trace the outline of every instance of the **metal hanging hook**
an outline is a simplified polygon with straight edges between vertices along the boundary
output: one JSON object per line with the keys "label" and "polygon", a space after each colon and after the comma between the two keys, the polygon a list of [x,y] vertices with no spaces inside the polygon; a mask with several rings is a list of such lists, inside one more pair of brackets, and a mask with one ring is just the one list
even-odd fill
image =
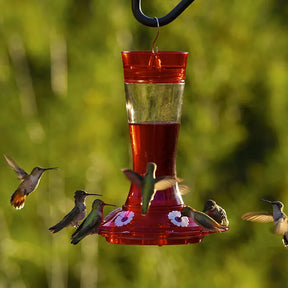
{"label": "metal hanging hook", "polygon": [[[163,26],[168,24],[178,17],[194,0],[181,0],[169,13],[162,17],[158,18],[157,18],[159,22],[159,26]],[[134,16],[138,21],[144,25],[152,27],[157,27],[157,23],[155,23],[155,17],[153,18],[147,16],[142,12],[141,5],[141,0],[132,0],[132,11],[134,15]]]}
{"label": "metal hanging hook", "polygon": [[[152,44],[152,53],[154,53],[155,51],[154,46],[155,48],[155,44],[158,38],[160,32],[160,28],[159,21],[157,17],[154,17],[155,21],[156,19],[157,26],[158,30],[157,28],[157,33],[154,40]],[[156,46],[156,54],[158,51],[158,47]]]}

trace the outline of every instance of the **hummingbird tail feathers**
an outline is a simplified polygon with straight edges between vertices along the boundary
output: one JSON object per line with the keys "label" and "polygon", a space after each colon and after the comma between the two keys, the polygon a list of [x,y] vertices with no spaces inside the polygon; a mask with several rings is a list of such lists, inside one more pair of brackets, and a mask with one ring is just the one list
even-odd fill
{"label": "hummingbird tail feathers", "polygon": [[147,213],[148,209],[150,205],[143,205],[142,203],[142,215],[148,214]]}
{"label": "hummingbird tail feathers", "polygon": [[76,230],[72,235],[72,237],[71,244],[77,245],[75,244],[79,243],[86,235],[86,234],[81,232],[81,230],[78,230],[78,232],[76,228]]}
{"label": "hummingbird tail feathers", "polygon": [[58,224],[55,225],[49,228],[49,229],[51,232],[52,233],[56,233],[63,229],[64,227],[58,223]]}
{"label": "hummingbird tail feathers", "polygon": [[76,244],[85,237],[85,233],[84,235],[82,235],[81,230],[81,228],[83,225],[82,226],[83,222],[73,233],[71,236],[72,240],[71,239],[71,244],[77,245]]}
{"label": "hummingbird tail feathers", "polygon": [[10,199],[10,202],[12,206],[19,210],[23,208],[25,204],[26,195],[24,193],[24,195],[17,190],[12,194],[12,195]]}
{"label": "hummingbird tail feathers", "polygon": [[147,213],[149,208],[152,200],[154,199],[155,193],[156,192],[152,191],[153,192],[152,194],[148,192],[149,193],[143,194],[142,195],[142,206],[141,204],[142,215],[148,214]]}
{"label": "hummingbird tail feathers", "polygon": [[76,237],[78,238],[74,237],[76,238],[72,238],[71,244],[75,245],[79,243],[82,239],[84,237]]}
{"label": "hummingbird tail feathers", "polygon": [[[71,244],[73,244],[75,245],[85,237],[88,235],[96,233],[97,230],[99,225],[100,225],[100,221],[97,225],[97,223],[94,224],[94,229],[91,230],[91,225],[89,228],[89,225],[86,225],[89,220],[90,220],[88,217],[91,215],[91,211],[90,214],[88,216],[81,224],[72,235],[71,237],[72,239]],[[93,221],[95,219],[92,219],[92,223]],[[87,221],[87,218],[89,219]],[[93,228],[93,223],[92,226]],[[94,231],[95,229],[95,233]]]}

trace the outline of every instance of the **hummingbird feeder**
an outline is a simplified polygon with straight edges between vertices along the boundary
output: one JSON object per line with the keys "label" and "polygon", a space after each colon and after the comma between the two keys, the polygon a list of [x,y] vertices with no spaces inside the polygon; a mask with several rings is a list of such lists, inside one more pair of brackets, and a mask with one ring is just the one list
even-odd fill
{"label": "hummingbird feeder", "polygon": [[[188,53],[176,51],[155,51],[130,51],[122,52],[122,57],[124,73],[124,81],[126,100],[126,104],[133,160],[133,170],[144,177],[148,161],[157,164],[156,177],[171,176],[177,177],[176,168],[176,158],[177,142],[180,126],[185,80],[186,66]],[[216,231],[204,229],[196,224],[191,218],[181,216],[181,209],[185,206],[177,183],[173,186],[165,190],[157,191],[146,215],[141,214],[141,188],[132,183],[125,204],[107,215],[97,232],[104,237],[108,242],[118,244],[151,245],[170,245],[196,243],[201,242],[205,236]],[[170,22],[160,22],[156,17],[157,28]],[[133,5],[133,13],[137,6]],[[156,26],[148,23],[147,26]],[[221,232],[226,231],[224,227]],[[140,1],[132,1],[132,3]]]}

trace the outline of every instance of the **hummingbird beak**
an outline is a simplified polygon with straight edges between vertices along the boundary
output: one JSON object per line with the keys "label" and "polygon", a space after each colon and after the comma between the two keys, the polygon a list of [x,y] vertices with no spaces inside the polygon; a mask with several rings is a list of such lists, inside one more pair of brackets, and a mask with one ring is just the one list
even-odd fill
{"label": "hummingbird beak", "polygon": [[268,203],[273,204],[273,201],[262,199],[261,200]]}
{"label": "hummingbird beak", "polygon": [[44,171],[49,170],[55,170],[59,168],[57,167],[52,167],[50,168],[43,168]]}
{"label": "hummingbird beak", "polygon": [[85,196],[93,196],[91,195],[100,196],[104,196],[100,194],[86,193]]}
{"label": "hummingbird beak", "polygon": [[105,207],[106,206],[112,206],[116,207],[116,205],[105,203],[103,203]]}

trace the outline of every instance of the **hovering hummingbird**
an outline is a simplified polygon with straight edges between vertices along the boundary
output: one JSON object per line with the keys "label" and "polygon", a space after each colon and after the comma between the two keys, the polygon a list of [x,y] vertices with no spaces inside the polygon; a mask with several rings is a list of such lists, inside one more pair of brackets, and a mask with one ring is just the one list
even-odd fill
{"label": "hovering hummingbird", "polygon": [[77,190],[74,194],[75,204],[74,208],[58,223],[55,225],[49,228],[49,230],[53,233],[59,232],[59,231],[68,226],[77,227],[78,227],[80,222],[84,219],[86,215],[86,211],[85,198],[88,196],[92,195],[99,196],[103,196],[99,194],[94,194],[86,193],[85,191],[81,190]]}
{"label": "hovering hummingbird", "polygon": [[285,247],[287,247],[288,245],[288,219],[287,215],[283,212],[284,205],[282,202],[278,201],[271,201],[263,199],[260,200],[270,203],[271,204],[272,204],[273,209],[273,213],[250,212],[243,214],[241,218],[244,220],[263,223],[273,222],[273,220],[275,225],[274,229],[274,233],[283,235],[282,241]]}
{"label": "hovering hummingbird", "polygon": [[120,169],[132,183],[141,188],[142,200],[142,214],[146,214],[150,205],[151,201],[152,201],[157,190],[164,190],[171,187],[182,180],[171,176],[166,176],[155,178],[155,174],[157,167],[156,163],[150,162],[147,165],[146,173],[144,177],[132,170],[128,169]]}
{"label": "hovering hummingbird", "polygon": [[89,214],[86,218],[72,235],[72,239],[71,243],[75,245],[80,241],[86,236],[88,235],[97,233],[98,228],[101,223],[103,220],[103,207],[106,206],[115,206],[115,205],[104,203],[101,199],[97,199],[93,202],[91,211]]}
{"label": "hovering hummingbird", "polygon": [[10,201],[11,205],[15,207],[17,209],[21,209],[24,207],[26,196],[27,196],[36,189],[39,183],[41,177],[44,171],[56,169],[58,167],[48,168],[35,167],[30,174],[27,173],[15,163],[12,159],[5,155],[4,156],[5,158],[10,167],[16,172],[17,176],[18,179],[22,181],[16,190],[11,196]]}
{"label": "hovering hummingbird", "polygon": [[190,218],[197,224],[202,227],[202,228],[219,232],[222,227],[223,229],[223,226],[216,222],[216,221],[206,214],[200,211],[198,211],[189,206],[184,206],[181,211],[181,216],[186,216]]}
{"label": "hovering hummingbird", "polygon": [[229,224],[229,220],[228,222],[226,211],[221,207],[213,200],[209,199],[205,204],[202,212],[206,213],[217,222],[221,225],[228,226]]}

